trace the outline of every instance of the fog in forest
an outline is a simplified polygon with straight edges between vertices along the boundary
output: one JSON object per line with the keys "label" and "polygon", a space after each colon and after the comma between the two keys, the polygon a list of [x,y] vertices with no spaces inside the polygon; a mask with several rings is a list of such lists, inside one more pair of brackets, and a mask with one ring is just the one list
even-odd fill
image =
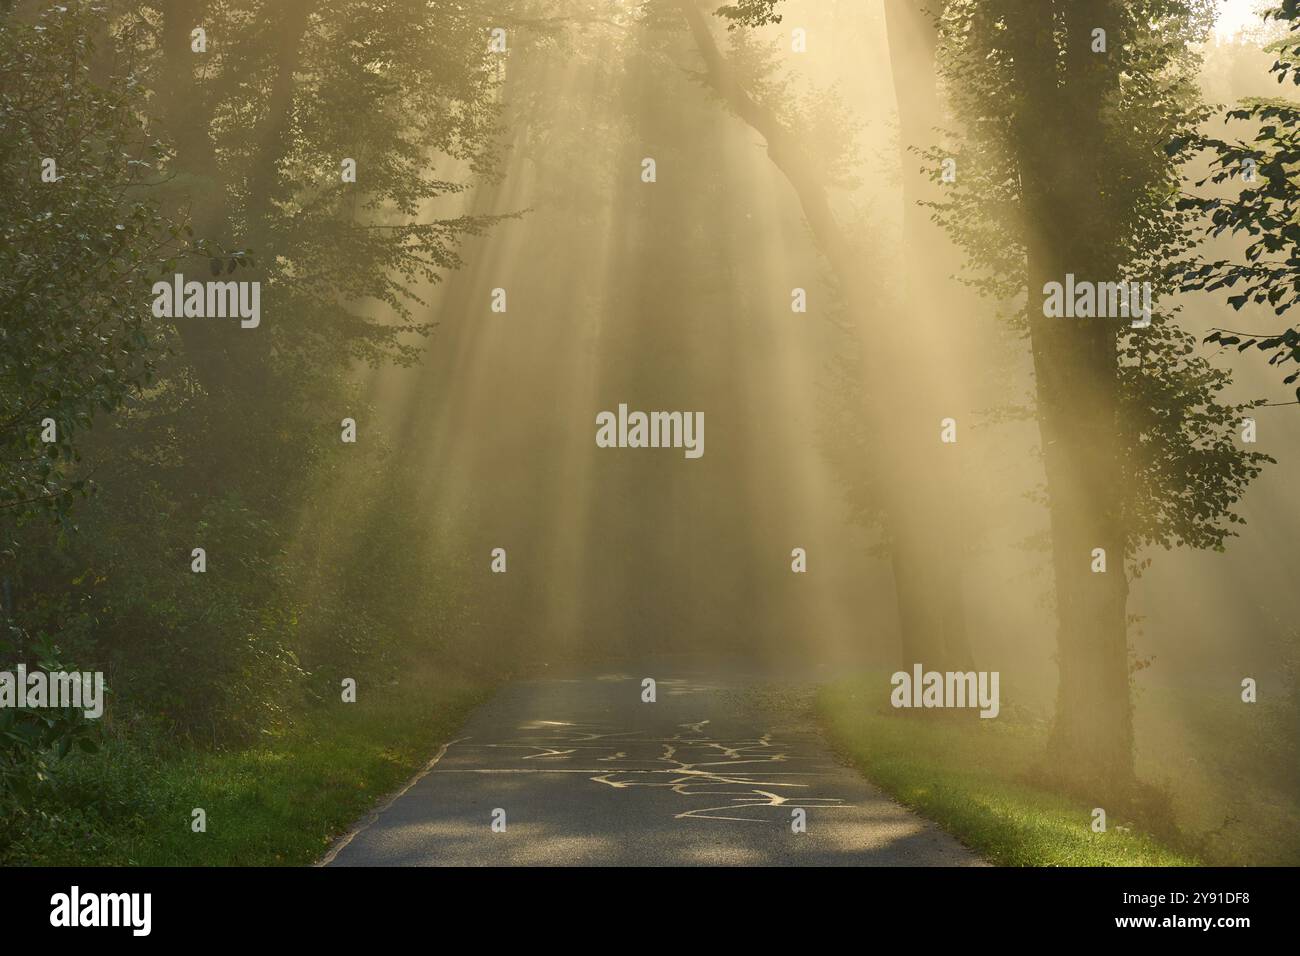
{"label": "fog in forest", "polygon": [[[891,668],[899,661],[897,606],[887,552],[865,479],[896,452],[855,427],[857,351],[873,344],[849,316],[803,220],[798,198],[755,134],[699,82],[699,52],[676,24],[623,19],[515,41],[502,90],[509,148],[501,178],[432,213],[522,214],[464,248],[465,265],[431,293],[429,318],[439,324],[420,367],[370,373],[366,392],[400,455],[422,463],[418,495],[426,524],[411,535],[463,541],[467,561],[506,546],[512,563],[482,619],[486,641],[539,661],[667,652],[739,655],[818,670],[855,662]],[[1033,415],[1033,371],[1023,339],[999,326],[997,307],[959,283],[956,251],[927,250],[951,269],[927,292],[955,329],[950,340],[917,343],[907,391],[876,399],[901,417],[925,390],[956,381],[963,502],[950,542],[960,555],[962,599],[976,661],[1003,674],[1005,694],[1028,705],[1048,706],[1055,691],[1052,582],[1045,560],[1046,515],[1036,501],[1044,482]],[[1152,661],[1137,684],[1237,682],[1237,671],[1281,676],[1300,596],[1293,586],[1298,515],[1286,506],[1300,435],[1296,417],[1282,408],[1261,412],[1260,449],[1276,458],[1238,506],[1246,524],[1221,553],[1156,549],[1131,598],[1134,653]],[[806,27],[816,57],[791,53],[784,25],[718,41],[746,68],[758,62],[805,112],[813,152],[843,157],[832,201],[851,226],[882,317],[906,329],[898,120],[883,11],[851,3],[790,3],[786,20]],[[707,452],[693,462],[672,451],[597,449],[595,415],[622,402],[634,410],[701,410],[707,420]],[[1266,55],[1243,40],[1208,46],[1204,93],[1218,103],[1268,91]],[[1225,350],[1214,359],[1233,371],[1232,397],[1287,401],[1290,389],[1252,357]],[[1232,310],[1205,296],[1184,296],[1182,323],[1196,334],[1227,322]],[[791,576],[790,551],[805,548],[811,574]],[[655,158],[660,178],[651,187],[640,179],[642,157]],[[807,290],[808,313],[791,313],[793,288]],[[507,313],[490,311],[495,287],[507,289]]]}
{"label": "fog in forest", "polygon": [[[913,669],[1000,674],[1001,715],[1047,756],[1018,776],[1066,794],[1145,819],[1151,785],[1167,795],[1207,860],[1294,862],[1300,783],[1295,737],[1300,656],[1299,390],[1254,341],[1295,324],[1274,298],[1234,308],[1203,262],[1241,262],[1258,232],[1204,236],[1215,202],[1179,205],[1183,194],[1237,196],[1239,181],[1211,182],[1216,154],[1196,137],[1253,137],[1263,120],[1225,127],[1222,110],[1252,97],[1295,96],[1270,73],[1291,19],[1261,21],[1253,2],[788,0],[501,0],[497,2],[110,1],[57,14],[41,3],[0,3],[12,103],[40,100],[40,65],[78,64],[87,83],[41,101],[50,128],[12,107],[15,225],[6,238],[11,359],[0,375],[8,448],[0,520],[6,637],[0,657],[57,661],[107,673],[111,746],[165,763],[171,739],[217,753],[304,731],[355,677],[367,693],[471,693],[550,675],[671,676],[682,669],[764,686],[810,687],[852,678],[861,715],[890,715],[890,674]],[[261,282],[261,324],[161,315],[150,284],[176,275]],[[1145,319],[1053,316],[1047,288],[1073,281],[1146,285],[1155,305]],[[70,199],[56,218],[101,238],[56,247],[37,177],[46,154],[75,182],[77,161],[102,172],[101,192]],[[609,447],[600,423],[639,412],[684,426],[673,447]],[[1230,784],[1242,779],[1269,815],[1245,844],[1232,843]],[[60,380],[66,339],[89,335],[84,303],[111,326]],[[1224,724],[1259,747],[1226,764],[1207,756]],[[33,288],[67,314],[60,328],[17,305]],[[53,406],[60,430],[50,472],[36,437]],[[109,278],[78,265],[100,247],[118,249]],[[35,803],[16,787],[0,811],[27,820]],[[1243,679],[1255,682],[1261,705],[1241,717]],[[125,356],[106,373],[96,354]]]}

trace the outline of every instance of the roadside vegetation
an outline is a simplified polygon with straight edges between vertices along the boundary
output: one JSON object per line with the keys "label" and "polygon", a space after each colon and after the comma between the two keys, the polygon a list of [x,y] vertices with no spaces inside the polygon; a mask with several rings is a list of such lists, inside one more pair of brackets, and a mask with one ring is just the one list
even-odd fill
{"label": "roadside vegetation", "polygon": [[[813,707],[834,749],[875,784],[904,805],[928,817],[995,864],[1025,866],[1199,865],[1276,865],[1296,859],[1300,804],[1287,778],[1287,751],[1294,746],[1286,727],[1290,712],[1211,707],[1202,699],[1193,710],[1214,718],[1183,728],[1187,701],[1159,691],[1144,694],[1144,715],[1138,726],[1139,775],[1147,781],[1144,802],[1125,809],[1108,808],[1104,834],[1091,828],[1095,803],[1051,785],[1042,762],[1050,727],[1047,716],[1009,705],[997,719],[895,712],[888,706],[889,673],[863,675],[819,689]],[[1247,764],[1262,784],[1242,789],[1230,767]],[[1259,769],[1274,768],[1260,778]]]}
{"label": "roadside vegetation", "polygon": [[[359,694],[356,704],[322,704],[300,715],[291,727],[247,747],[225,750],[196,748],[155,736],[111,733],[95,754],[74,753],[61,763],[38,816],[29,815],[22,831],[8,834],[0,865],[244,866],[307,865],[321,859],[333,841],[425,765],[442,744],[453,738],[464,716],[485,697],[490,686],[481,680],[409,673],[391,684]],[[204,810],[204,831],[194,831],[194,809]]]}

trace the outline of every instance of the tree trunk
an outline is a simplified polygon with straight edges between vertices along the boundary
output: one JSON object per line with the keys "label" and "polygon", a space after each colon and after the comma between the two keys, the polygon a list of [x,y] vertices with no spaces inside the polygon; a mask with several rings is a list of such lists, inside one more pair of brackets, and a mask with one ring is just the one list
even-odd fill
{"label": "tree trunk", "polygon": [[[1098,149],[1076,146],[1105,142],[1104,108],[1114,81],[1104,57],[1091,52],[1091,30],[1104,27],[1112,45],[1120,42],[1113,0],[1079,0],[1061,6],[1062,19],[1054,20],[1054,4],[1030,2],[1010,26],[1023,106],[1016,138],[1026,220],[1029,225],[1027,274],[1029,319],[1052,532],[1058,623],[1059,688],[1052,749],[1067,777],[1077,785],[1113,792],[1127,789],[1133,778],[1133,734],[1128,668],[1126,605],[1127,598],[1119,433],[1118,320],[1044,317],[1042,286],[1074,272],[1078,280],[1110,281],[1119,265],[1106,215],[1105,175]],[[1063,81],[1059,83],[1056,31],[1063,26],[1068,36]],[[1092,568],[1094,549],[1105,550],[1106,571],[1098,574]]]}

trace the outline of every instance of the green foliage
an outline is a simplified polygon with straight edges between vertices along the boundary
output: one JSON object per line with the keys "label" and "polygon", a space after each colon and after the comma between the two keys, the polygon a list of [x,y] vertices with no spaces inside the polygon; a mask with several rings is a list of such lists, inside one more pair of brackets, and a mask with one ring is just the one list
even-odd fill
{"label": "green foliage", "polygon": [[1123,504],[1130,554],[1146,546],[1183,546],[1222,551],[1234,525],[1245,523],[1234,509],[1249,485],[1273,459],[1264,453],[1245,451],[1235,437],[1243,418],[1263,400],[1226,405],[1216,397],[1231,383],[1231,375],[1195,353],[1195,337],[1164,318],[1147,328],[1131,331],[1121,343],[1120,385],[1121,415],[1130,440],[1122,451],[1126,493]]}
{"label": "green foliage", "polygon": [[[1166,0],[1131,0],[1115,5],[1120,35],[1110,37],[1107,68],[1123,75],[1107,104],[1101,138],[1086,145],[1098,154],[1108,182],[1093,213],[1107,223],[1110,235],[1104,255],[1112,261],[1116,279],[1152,283],[1155,315],[1149,328],[1116,330],[1123,484],[1123,511],[1129,556],[1150,544],[1220,549],[1240,518],[1232,509],[1271,457],[1242,449],[1233,434],[1244,413],[1259,403],[1225,404],[1218,397],[1231,378],[1194,353],[1195,338],[1176,326],[1176,312],[1158,303],[1167,262],[1184,256],[1192,242],[1192,214],[1174,201],[1181,175],[1165,149],[1204,117],[1195,82],[1197,63],[1192,47],[1209,26],[1209,12],[1203,3]],[[1016,15],[1018,0],[984,3],[955,0],[944,8],[940,62],[956,120],[966,132],[925,153],[936,181],[942,175],[941,160],[954,156],[961,174],[945,186],[947,199],[931,205],[936,218],[968,251],[968,281],[986,295],[1017,304],[1006,315],[1013,328],[1028,333],[1028,308],[1036,307],[1038,289],[1026,289],[1026,259],[1031,245],[1018,166],[1025,142],[1041,135],[1050,118],[1035,116],[1017,81],[1014,60],[1004,38],[1004,18]],[[1053,67],[1064,75],[1064,54]]]}
{"label": "green foliage", "polygon": [[[236,380],[263,389],[285,380],[299,387],[318,377],[330,378],[348,361],[411,363],[432,327],[412,320],[412,308],[423,304],[419,289],[459,266],[458,243],[490,226],[494,217],[432,213],[468,188],[455,172],[490,176],[494,167],[499,59],[487,50],[488,15],[479,4],[399,2],[223,0],[204,5],[204,19],[221,55],[194,56],[188,50],[190,22],[175,8],[153,10],[122,1],[116,31],[141,43],[140,77],[159,94],[151,111],[172,148],[164,168],[172,178],[165,193],[173,207],[193,210],[195,235],[217,244],[258,249],[266,321],[254,350],[243,337],[227,343],[190,335],[185,350],[210,389]],[[340,162],[356,160],[356,183],[342,182]]]}
{"label": "green foliage", "polygon": [[[118,78],[100,78],[92,36],[102,12],[86,3],[50,7],[33,20],[7,14],[0,21],[0,206],[6,210],[0,236],[0,571],[7,605],[22,552],[17,543],[23,525],[42,514],[56,518],[61,532],[69,531],[72,500],[91,491],[90,477],[76,469],[87,432],[95,418],[118,410],[153,379],[161,341],[151,325],[144,281],[177,238],[151,201],[136,190],[152,168],[158,150],[140,128],[141,90]],[[0,819],[44,817],[43,802],[59,764],[73,747],[93,748],[95,735],[80,710],[0,710]],[[71,648],[57,634],[84,621],[15,620],[0,606],[0,668],[18,664],[62,671]],[[53,159],[54,182],[43,181],[47,159]],[[67,606],[58,597],[50,607]]]}
{"label": "green foliage", "polygon": [[[6,707],[0,710],[0,820],[50,822],[50,815],[42,803],[51,793],[51,777],[57,767],[75,749],[92,754],[97,748],[97,732],[82,710],[74,708],[26,708]],[[27,660],[47,671],[65,670],[57,649],[45,634],[33,638],[11,625],[0,631],[0,669],[9,668],[15,660]],[[12,836],[11,827],[0,827],[0,854]]]}
{"label": "green foliage", "polygon": [[[320,700],[337,700],[341,676],[382,687],[419,653],[447,662],[465,651],[468,604],[458,563],[409,541],[420,477],[396,468],[373,425],[361,453],[339,443],[338,420],[367,412],[350,380],[355,363],[412,362],[431,326],[412,319],[426,289],[459,265],[458,244],[496,220],[464,213],[462,192],[495,172],[500,60],[486,50],[487,4],[227,0],[201,6],[210,49],[194,54],[188,5],[74,0],[35,16],[7,12],[0,21],[0,97],[3,228],[0,260],[0,621],[23,641],[1,649],[0,663],[47,646],[82,669],[103,669],[114,689],[113,730],[126,754],[156,737],[218,751],[286,733]],[[63,790],[57,760],[80,725],[5,711],[0,817],[58,804],[69,821],[116,817],[111,794]],[[262,283],[262,327],[152,318],[150,284],[177,270],[198,278],[239,270],[233,278]],[[44,417],[56,419],[58,441],[47,446],[38,437]],[[59,181],[41,183],[41,158],[56,159]],[[357,183],[341,182],[341,159],[357,160]],[[195,547],[207,551],[207,573],[190,570]],[[93,486],[100,494],[75,510],[72,496]],[[58,515],[58,525],[28,520],[42,510]]]}
{"label": "green foliage", "polygon": [[721,6],[715,12],[719,16],[730,20],[729,29],[734,29],[741,26],[757,27],[782,22],[782,15],[776,10],[781,0],[738,0],[738,2]]}
{"label": "green foliage", "polygon": [[[51,633],[81,660],[92,660],[109,674],[126,707],[122,720],[146,714],[173,733],[212,743],[242,741],[284,720],[295,699],[293,682],[300,674],[287,642],[292,633],[283,599],[284,569],[278,562],[276,532],[232,496],[206,503],[192,522],[154,483],[143,485],[133,499],[109,487],[120,513],[93,509],[81,519],[80,534],[60,548],[46,538],[31,536],[18,586],[26,596],[15,612],[27,627]],[[190,570],[190,549],[198,543],[208,551],[208,572],[199,575]]]}
{"label": "green foliage", "polygon": [[[159,265],[169,234],[156,206],[136,189],[151,169],[158,147],[144,135],[139,120],[140,90],[122,82],[105,88],[92,79],[95,10],[86,4],[50,7],[34,24],[9,15],[0,20],[0,206],[6,211],[0,227],[0,547],[13,557],[9,539],[16,521],[41,510],[65,518],[75,495],[89,491],[88,478],[70,475],[67,465],[79,457],[77,439],[97,415],[115,410],[153,378],[159,340],[151,323],[142,280]],[[57,182],[42,182],[42,162],[54,159]],[[46,418],[54,420],[55,441],[41,441]]]}
{"label": "green foliage", "polygon": [[[1224,123],[1247,123],[1254,129],[1250,141],[1230,141],[1193,131],[1170,142],[1169,152],[1189,162],[1205,153],[1209,158],[1209,174],[1194,181],[1197,191],[1180,197],[1177,208],[1199,214],[1206,236],[1243,236],[1248,240],[1241,258],[1207,261],[1198,257],[1178,262],[1172,271],[1186,291],[1231,291],[1226,300],[1237,311],[1249,303],[1268,306],[1280,317],[1300,301],[1300,105],[1292,99],[1252,99],[1224,114]],[[1277,332],[1237,333],[1221,329],[1213,331],[1204,341],[1246,350],[1252,347],[1269,354],[1269,366],[1300,365],[1300,328],[1292,327]],[[1300,3],[1289,0],[1264,15],[1289,25],[1289,34],[1273,47],[1278,57],[1270,71],[1280,84],[1300,85]],[[1241,180],[1237,195],[1203,192],[1208,183],[1218,188]],[[1292,384],[1300,379],[1300,368],[1288,370],[1282,382]]]}

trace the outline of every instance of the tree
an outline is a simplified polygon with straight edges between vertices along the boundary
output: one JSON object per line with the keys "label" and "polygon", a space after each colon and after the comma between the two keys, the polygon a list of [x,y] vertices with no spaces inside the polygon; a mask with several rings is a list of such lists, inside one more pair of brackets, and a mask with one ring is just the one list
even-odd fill
{"label": "tree", "polygon": [[90,489],[85,476],[71,476],[65,466],[79,457],[78,439],[98,414],[116,411],[153,379],[161,342],[151,326],[146,279],[164,265],[178,235],[140,188],[154,167],[158,148],[141,130],[141,93],[119,75],[109,87],[91,80],[93,24],[97,11],[84,3],[47,8],[34,23],[12,15],[0,20],[0,114],[5,134],[0,140],[4,218],[0,252],[0,524],[8,548],[13,527],[24,518],[43,511],[66,517],[75,494]]}
{"label": "tree", "polygon": [[[1159,282],[1164,262],[1187,246],[1188,220],[1168,207],[1178,176],[1163,147],[1197,120],[1194,61],[1188,45],[1208,29],[1208,12],[1197,3],[1168,0],[1079,0],[1075,2],[951,0],[944,14],[940,59],[955,115],[967,132],[957,156],[964,173],[936,214],[965,247],[983,290],[1007,301],[1026,296],[1021,324],[1033,354],[1056,587],[1060,681],[1052,748],[1067,784],[1123,794],[1134,780],[1127,609],[1128,569],[1136,575],[1144,545],[1221,547],[1237,517],[1230,509],[1267,457],[1235,448],[1232,431],[1244,406],[1222,406],[1215,397],[1229,377],[1193,354],[1193,338],[1177,328],[1168,309],[1159,309],[1146,329],[1116,320],[1051,318],[1043,305],[1048,283],[1073,275],[1083,282]],[[1111,564],[1098,574],[1094,549],[1102,549]]]}
{"label": "tree", "polygon": [[[413,363],[433,326],[416,315],[427,289],[459,266],[462,239],[486,229],[495,219],[460,214],[454,203],[475,177],[491,175],[496,149],[499,58],[488,49],[490,19],[480,4],[232,0],[114,0],[107,29],[137,52],[136,76],[151,92],[148,108],[152,134],[168,145],[156,194],[169,214],[191,225],[195,240],[180,268],[206,279],[210,268],[260,286],[262,320],[256,329],[180,317],[172,326],[177,361],[169,365],[151,417],[137,423],[170,446],[169,488],[237,487],[246,503],[269,517],[291,514],[299,502],[299,481],[315,460],[322,421],[343,417],[325,409],[344,407],[354,364]],[[275,408],[278,430],[247,427],[268,408]],[[344,160],[356,161],[355,182],[344,176]]]}
{"label": "tree", "polygon": [[[7,208],[16,212],[5,224],[0,412],[5,413],[0,515],[8,551],[2,591],[15,628],[53,638],[78,661],[111,669],[126,709],[215,742],[249,736],[279,719],[303,677],[301,661],[352,659],[378,629],[373,601],[342,602],[307,636],[301,604],[314,580],[288,550],[305,500],[339,473],[337,422],[362,411],[351,376],[353,362],[414,361],[430,327],[415,317],[424,288],[458,265],[459,242],[493,221],[446,210],[468,183],[490,174],[495,148],[498,63],[488,49],[488,16],[479,4],[404,3],[76,0],[44,14],[67,28],[31,31],[36,1],[6,16],[5,103]],[[174,273],[261,282],[262,323],[256,330],[202,319],[154,320],[150,283]],[[45,502],[56,510],[94,475],[101,504],[78,515],[85,533],[60,539],[35,522],[16,529],[19,507]],[[426,569],[415,552],[393,552],[383,572],[388,579]],[[191,572],[190,553],[201,544],[224,581]],[[59,465],[40,440],[42,418],[58,418]],[[373,507],[379,491],[370,484],[353,491],[351,508]],[[40,183],[40,158],[56,157],[61,182]],[[360,590],[379,572],[373,560],[349,579]],[[89,412],[117,411],[88,435]],[[341,175],[344,158],[358,162],[355,184]],[[194,675],[185,695],[177,695],[175,673]]]}
{"label": "tree", "polygon": [[[20,561],[19,528],[47,516],[70,528],[73,499],[92,490],[88,479],[75,473],[85,433],[99,417],[119,410],[152,381],[160,344],[150,325],[146,279],[164,261],[178,234],[138,189],[153,167],[156,149],[140,129],[140,92],[119,72],[98,80],[91,75],[96,52],[90,41],[99,11],[86,4],[55,5],[30,18],[0,11],[0,205],[7,211],[0,229],[0,580],[0,661],[29,660],[48,671],[62,668],[61,650],[44,634],[30,634],[12,614],[11,576]],[[74,746],[94,750],[91,725],[72,707],[42,712],[7,708],[0,712],[0,819],[45,815],[39,800],[55,764]],[[6,826],[1,847],[21,828]]]}

